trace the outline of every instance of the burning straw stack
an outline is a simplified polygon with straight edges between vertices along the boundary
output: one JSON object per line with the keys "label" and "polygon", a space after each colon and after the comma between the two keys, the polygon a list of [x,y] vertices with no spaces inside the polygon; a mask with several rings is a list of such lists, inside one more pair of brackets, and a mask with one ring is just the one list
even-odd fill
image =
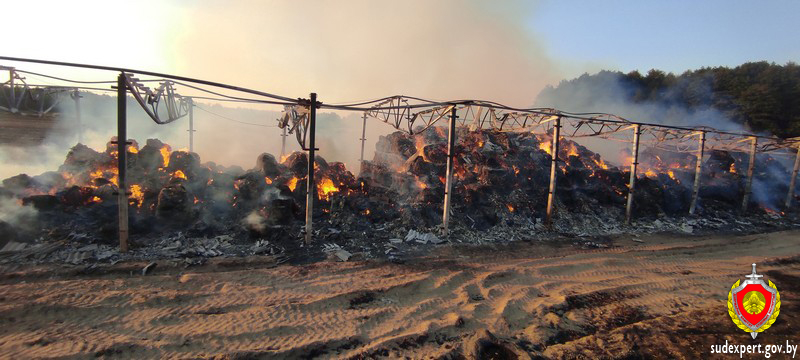
{"label": "burning straw stack", "polygon": [[[269,153],[258,156],[255,167],[249,170],[201,162],[199,155],[183,150],[174,151],[158,140],[150,139],[140,148],[136,141],[127,146],[129,207],[133,237],[179,229],[210,236],[237,230],[261,236],[294,238],[302,224],[306,186],[307,155],[298,151],[279,161]],[[316,191],[319,204],[315,209],[315,221],[334,222],[361,234],[378,224],[393,223],[409,228],[430,228],[441,224],[447,150],[445,129],[435,128],[413,136],[398,131],[379,139],[373,160],[364,162],[358,179],[339,162],[330,163],[316,156]],[[480,231],[519,218],[536,219],[544,216],[552,155],[550,135],[520,132],[468,131],[462,128],[457,135],[454,164],[453,225]],[[113,243],[119,179],[116,168],[118,150],[113,139],[101,153],[78,143],[68,154],[60,169],[32,177],[24,174],[3,180],[0,196],[37,209],[36,226],[0,223],[3,232],[22,238],[80,230]],[[630,169],[610,166],[599,155],[568,139],[559,139],[556,219],[589,214],[617,222],[623,218]],[[640,176],[634,201],[634,212],[638,218],[685,215],[689,206],[696,158],[692,155],[648,148],[640,153]],[[740,202],[744,181],[741,170],[748,166],[746,154],[712,151],[703,166],[701,211],[733,212]],[[754,186],[755,199],[765,208],[771,208],[786,191],[787,170],[764,154],[757,165]]]}

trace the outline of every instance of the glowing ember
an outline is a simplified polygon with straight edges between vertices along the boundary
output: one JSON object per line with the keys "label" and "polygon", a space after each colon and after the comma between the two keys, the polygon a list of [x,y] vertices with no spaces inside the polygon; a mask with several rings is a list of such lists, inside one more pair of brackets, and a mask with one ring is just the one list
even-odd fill
{"label": "glowing ember", "polygon": [[732,162],[729,168],[729,172],[734,174],[737,173],[735,166],[734,162],[733,164]]}
{"label": "glowing ember", "polygon": [[128,145],[128,147],[127,151],[130,153],[131,153],[135,154],[139,152],[139,149],[133,145]]}
{"label": "glowing ember", "polygon": [[417,136],[415,139],[415,146],[417,150],[416,155],[422,156],[424,160],[429,161],[425,156],[424,151],[424,145],[425,147],[424,138],[421,136]]}
{"label": "glowing ember", "polygon": [[299,179],[296,177],[292,177],[294,178],[291,178],[287,184],[287,185],[291,191],[294,191],[297,185]]}
{"label": "glowing ember", "polygon": [[608,165],[601,159],[597,158],[599,159],[594,159],[595,164],[599,167],[603,169],[608,169]]}
{"label": "glowing ember", "polygon": [[369,209],[366,209],[364,213],[366,215],[370,215],[370,213],[371,213]]}
{"label": "glowing ember", "polygon": [[129,199],[134,201],[137,205],[137,207],[141,207],[143,200],[144,194],[142,190],[140,185],[136,184],[132,185],[131,184],[130,190],[131,194]]}
{"label": "glowing ember", "polygon": [[671,170],[669,170],[668,173],[669,177],[673,179],[673,180],[677,180],[676,179],[675,173]]}
{"label": "glowing ember", "polygon": [[332,180],[324,177],[318,186],[318,192],[319,198],[324,200],[328,200],[332,194],[339,191],[339,188],[336,187]]}
{"label": "glowing ember", "polygon": [[102,201],[102,199],[101,198],[97,196],[93,196],[89,201],[89,203],[98,203]]}
{"label": "glowing ember", "polygon": [[169,146],[165,144],[160,150],[163,160],[163,167],[165,167],[166,168],[169,164],[169,159],[171,150]]}
{"label": "glowing ember", "polygon": [[514,173],[516,177],[519,174],[520,170],[516,165],[511,166],[513,167]]}
{"label": "glowing ember", "polygon": [[178,170],[171,174],[171,176],[174,178],[178,178],[186,180],[187,178],[185,174],[180,170]]}
{"label": "glowing ember", "polygon": [[273,181],[269,177],[265,177],[265,183],[268,185],[272,184]]}
{"label": "glowing ember", "polygon": [[506,204],[506,206],[509,212],[514,212],[515,210],[514,206],[511,204]]}
{"label": "glowing ember", "polygon": [[539,143],[539,149],[544,151],[548,154],[552,156],[552,154],[551,147],[549,143],[545,141],[543,141]]}
{"label": "glowing ember", "polygon": [[657,174],[651,169],[650,169],[645,172],[645,175],[649,178],[657,177]]}
{"label": "glowing ember", "polygon": [[200,202],[200,201],[195,195],[194,197],[194,201],[193,199],[194,204],[196,204]]}
{"label": "glowing ember", "polygon": [[573,143],[570,143],[569,145],[567,157],[572,156],[579,156],[577,149]]}

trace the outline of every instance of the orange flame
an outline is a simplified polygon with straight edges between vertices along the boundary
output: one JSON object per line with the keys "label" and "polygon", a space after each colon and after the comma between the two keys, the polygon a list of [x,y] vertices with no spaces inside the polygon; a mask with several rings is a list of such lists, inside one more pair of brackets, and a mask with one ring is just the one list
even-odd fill
{"label": "orange flame", "polygon": [[265,183],[268,185],[272,184],[273,181],[269,177],[265,177]]}
{"label": "orange flame", "polygon": [[506,206],[509,212],[513,212],[515,211],[515,207],[511,204],[506,204]]}
{"label": "orange flame", "polygon": [[187,180],[187,178],[185,174],[180,170],[178,170],[171,174],[171,176],[174,178],[178,178],[182,179]]}
{"label": "orange flame", "polygon": [[297,185],[299,179],[296,177],[292,177],[294,178],[291,178],[287,184],[287,185],[291,191],[294,191]]}
{"label": "orange flame", "polygon": [[668,173],[669,177],[673,179],[673,180],[677,180],[676,179],[675,173],[671,170],[669,170]]}
{"label": "orange flame", "polygon": [[166,168],[169,164],[169,159],[171,150],[169,146],[165,144],[160,150],[163,160],[163,167]]}
{"label": "orange flame", "polygon": [[137,205],[137,207],[141,207],[143,200],[144,194],[142,190],[140,185],[136,184],[132,185],[131,185],[130,189],[131,195],[129,199],[134,200],[134,201]]}
{"label": "orange flame", "polygon": [[325,200],[329,200],[330,196],[334,193],[339,191],[339,187],[338,189],[330,178],[323,178],[321,182],[318,186],[318,194],[320,199]]}
{"label": "orange flame", "polygon": [[552,156],[552,154],[551,147],[549,143],[545,141],[543,141],[539,143],[539,149],[540,149],[544,151],[548,154]]}

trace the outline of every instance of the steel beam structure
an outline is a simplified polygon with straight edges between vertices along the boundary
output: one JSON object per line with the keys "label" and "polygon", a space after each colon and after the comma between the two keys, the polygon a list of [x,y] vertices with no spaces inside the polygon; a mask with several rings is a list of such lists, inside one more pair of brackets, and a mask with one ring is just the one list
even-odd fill
{"label": "steel beam structure", "polygon": [[128,222],[128,198],[126,180],[127,126],[127,111],[126,107],[127,97],[127,89],[126,74],[122,71],[118,77],[117,90],[118,134],[117,132],[118,172],[118,211],[119,215],[118,222],[120,252],[128,252],[128,237],[129,233]]}
{"label": "steel beam structure", "polygon": [[754,175],[755,161],[756,163],[757,144],[758,140],[756,137],[752,137],[751,142],[752,140],[751,147],[749,157],[749,161],[748,165],[747,176],[741,208],[741,212],[745,213],[748,207],[751,195],[752,184]]}
{"label": "steel beam structure", "polygon": [[316,109],[318,106],[316,93],[311,93],[309,105],[309,141],[307,151],[308,151],[307,192],[305,220],[305,243],[310,245],[313,235],[313,203],[316,196],[316,187],[314,177],[315,165],[315,139]]}
{"label": "steel beam structure", "polygon": [[443,233],[446,237],[449,232],[449,221],[451,209],[452,195],[453,170],[455,157],[456,122],[457,116],[457,109],[453,106],[450,111],[450,120],[448,129],[448,150],[447,155],[445,189],[443,211]]}
{"label": "steel beam structure", "polygon": [[794,197],[796,181],[798,174],[800,170],[800,146],[798,146],[794,164],[790,180],[788,192],[785,201],[785,208],[790,209],[792,205],[792,201]]}
{"label": "steel beam structure", "polygon": [[632,160],[630,172],[629,187],[626,209],[626,223],[630,224],[632,217],[632,208],[634,199],[636,179],[638,160],[640,136],[641,134],[641,126],[637,123],[634,127],[634,133],[632,147]]}
{"label": "steel beam structure", "polygon": [[188,107],[189,129],[188,128],[189,136],[189,151],[194,153],[194,134],[196,130],[194,128],[194,121],[193,112],[194,104],[192,98],[187,98]]}
{"label": "steel beam structure", "polygon": [[556,117],[554,126],[553,126],[551,154],[552,160],[551,159],[550,177],[546,213],[546,222],[548,226],[552,226],[552,221],[554,204],[557,181],[559,143],[561,124],[561,117]]}
{"label": "steel beam structure", "polygon": [[695,176],[693,188],[692,198],[690,206],[689,213],[691,215],[695,214],[698,201],[702,172],[702,166],[704,154],[706,135],[705,131],[701,131],[699,134],[699,142],[698,146],[695,172]]}

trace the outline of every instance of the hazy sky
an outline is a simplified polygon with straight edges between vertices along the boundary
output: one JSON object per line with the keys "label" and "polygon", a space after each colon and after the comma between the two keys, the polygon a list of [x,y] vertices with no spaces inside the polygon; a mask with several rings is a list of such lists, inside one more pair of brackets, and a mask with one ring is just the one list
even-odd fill
{"label": "hazy sky", "polygon": [[[678,73],[704,66],[737,65],[747,61],[765,60],[782,64],[800,59],[799,1],[594,1],[344,0],[318,1],[190,1],[168,0],[119,1],[35,1],[9,0],[4,2],[2,55],[133,68],[222,82],[295,98],[317,91],[320,100],[328,104],[379,98],[399,94],[439,100],[476,99],[491,100],[518,107],[529,107],[544,86],[603,69],[627,71],[657,68]],[[280,153],[280,131],[274,125],[275,112],[243,120],[262,123],[260,127],[236,123],[202,111],[195,111],[195,149],[206,160],[251,167],[260,152]],[[317,142],[325,158],[358,164],[361,130],[360,113],[322,116]],[[39,164],[0,149],[6,177],[22,171],[33,173],[55,168],[78,136],[73,139],[61,136],[46,141],[51,147]],[[147,137],[157,137],[179,148],[188,146],[185,120],[156,128],[138,109],[129,109],[129,135],[143,143]],[[88,80],[115,80],[116,74],[0,61],[0,65],[9,65],[53,75]],[[83,104],[85,116],[112,127],[117,111],[113,103],[102,105]],[[371,159],[378,136],[394,130],[388,126],[371,122],[367,128],[366,158]],[[113,133],[105,129],[83,142],[101,149]],[[54,84],[49,80],[27,75],[29,83]],[[70,123],[73,110],[63,109],[63,121]],[[289,138],[288,150],[298,149],[296,142]],[[182,95],[193,95],[190,90],[178,88]],[[224,112],[229,116],[242,117],[241,113]]]}
{"label": "hazy sky", "polygon": [[766,60],[781,63],[800,59],[800,23],[795,18],[800,11],[800,2],[794,1],[543,1],[466,1],[444,0],[398,1],[78,1],[6,1],[4,23],[3,55],[129,67],[216,80],[292,97],[305,96],[311,91],[319,92],[321,100],[331,103],[401,94],[440,99],[479,98],[520,106],[530,105],[542,86],[601,69],[625,70],[657,68],[677,72],[702,66],[736,65],[746,61]]}

